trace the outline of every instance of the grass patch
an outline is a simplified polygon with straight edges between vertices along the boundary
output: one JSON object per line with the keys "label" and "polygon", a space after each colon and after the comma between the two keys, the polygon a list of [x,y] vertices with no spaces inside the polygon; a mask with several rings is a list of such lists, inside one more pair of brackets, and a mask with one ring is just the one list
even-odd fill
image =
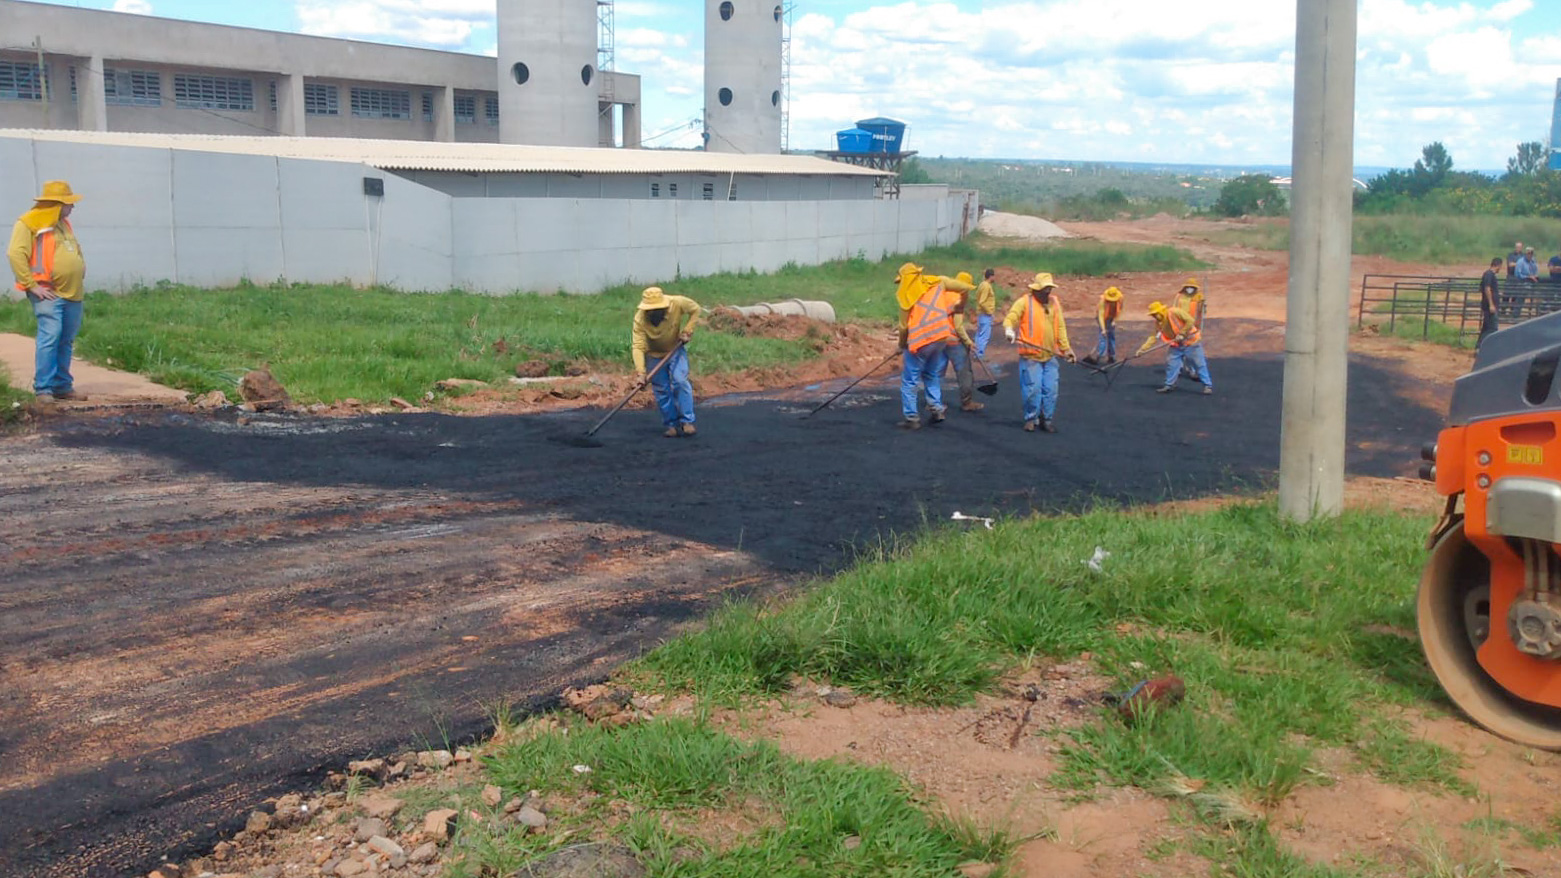
{"label": "grass patch", "polygon": [[[807,762],[791,759],[767,743],[746,744],[692,720],[663,719],[614,730],[580,723],[504,747],[484,762],[490,775],[509,797],[536,789],[575,803],[574,809],[555,809],[556,820],[545,835],[527,835],[502,829],[495,820],[462,826],[450,876],[506,875],[548,851],[592,837],[614,839],[633,849],[652,874],[687,876],[950,875],[962,861],[999,861],[1013,847],[1010,839],[930,816],[918,807],[905,783],[889,771],[831,760]],[[577,773],[575,765],[590,766],[590,773]]]}
{"label": "grass patch", "polygon": [[[1509,252],[1514,241],[1561,241],[1561,220],[1536,217],[1401,214],[1357,215],[1353,219],[1353,252],[1357,255],[1382,255],[1401,261],[1445,265],[1468,264],[1471,276],[1477,276],[1491,259]],[[1285,250],[1289,248],[1289,226],[1287,220],[1257,224],[1249,228],[1221,231],[1210,235],[1209,240],[1267,249]],[[1539,258],[1541,266],[1550,253]]]}
{"label": "grass patch", "polygon": [[[1272,505],[1247,504],[1175,518],[1097,510],[1081,516],[1004,522],[994,531],[940,532],[909,548],[888,549],[774,612],[743,602],[719,611],[704,631],[669,643],[641,660],[632,671],[657,684],[730,701],[780,692],[798,674],[904,702],[939,705],[966,702],[1006,668],[1035,656],[1067,657],[1086,651],[1123,683],[1169,670],[1188,680],[1188,707],[1154,714],[1134,725],[1107,720],[1069,734],[1056,784],[1086,790],[1103,781],[1158,790],[1179,779],[1195,779],[1208,790],[1261,806],[1276,803],[1304,779],[1315,746],[1351,747],[1362,763],[1396,782],[1462,789],[1453,755],[1417,740],[1382,707],[1441,699],[1414,641],[1373,631],[1411,630],[1426,519],[1394,514],[1349,513],[1337,521],[1299,527],[1281,521]],[[1098,544],[1113,552],[1103,574],[1094,574],[1082,563]]]}
{"label": "grass patch", "polygon": [[20,422],[25,414],[25,407],[33,401],[33,395],[30,391],[12,386],[9,372],[4,365],[0,363],[0,426],[9,426]]}
{"label": "grass patch", "polygon": [[[231,390],[245,371],[267,364],[298,401],[415,399],[446,377],[502,382],[521,361],[543,359],[557,375],[571,362],[587,361],[593,368],[628,371],[629,320],[639,300],[640,286],[619,286],[593,296],[539,295],[487,296],[458,292],[419,294],[335,286],[250,286],[219,290],[161,286],[120,295],[90,294],[77,353],[189,391]],[[814,267],[788,267],[768,276],[751,273],[666,281],[671,291],[693,297],[706,307],[800,298],[831,300],[841,319],[889,324],[897,314],[891,281],[901,256],[878,261],[852,259]],[[914,257],[938,272],[978,271],[988,263],[1010,264],[1021,270],[1093,275],[1126,270],[1167,270],[1198,265],[1188,253],[1167,247],[1140,247],[1074,242],[1028,249],[990,248],[978,240],[932,250]],[[778,366],[818,356],[809,340],[786,340],[706,330],[697,340],[697,369],[707,372]],[[0,309],[0,331],[33,333],[33,320],[20,309]]]}

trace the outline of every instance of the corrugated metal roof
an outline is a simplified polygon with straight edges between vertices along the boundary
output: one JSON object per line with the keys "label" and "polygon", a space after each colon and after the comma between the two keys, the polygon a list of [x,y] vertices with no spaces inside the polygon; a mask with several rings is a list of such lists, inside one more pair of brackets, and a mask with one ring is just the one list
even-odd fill
{"label": "corrugated metal roof", "polygon": [[682,173],[863,176],[888,176],[885,172],[808,156],[792,155],[746,155],[690,151],[553,147],[515,145],[311,137],[243,136],[21,129],[0,129],[0,137],[62,142],[356,162],[386,170],[595,174],[661,174]]}

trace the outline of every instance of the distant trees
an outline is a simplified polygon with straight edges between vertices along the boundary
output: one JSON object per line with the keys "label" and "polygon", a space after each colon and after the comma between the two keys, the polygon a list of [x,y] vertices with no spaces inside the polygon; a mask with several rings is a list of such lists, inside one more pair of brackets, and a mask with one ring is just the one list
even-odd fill
{"label": "distant trees", "polygon": [[900,171],[900,182],[904,184],[924,184],[933,182],[931,176],[916,157],[911,157],[902,163]]}
{"label": "distant trees", "polygon": [[1250,215],[1277,216],[1287,213],[1287,205],[1283,194],[1267,174],[1249,174],[1232,179],[1224,184],[1212,211],[1219,216],[1234,217]]}
{"label": "distant trees", "polygon": [[1507,161],[1507,173],[1509,177],[1534,175],[1546,169],[1547,159],[1547,151],[1544,145],[1539,140],[1518,144],[1518,150],[1516,155]]}
{"label": "distant trees", "polygon": [[1427,145],[1411,170],[1392,169],[1372,180],[1366,192],[1356,194],[1356,210],[1365,213],[1393,213],[1400,212],[1561,217],[1561,173],[1546,169],[1546,149],[1541,142],[1518,143],[1516,154],[1508,160],[1506,173],[1499,181],[1485,174],[1454,170],[1453,158],[1443,144],[1437,141]]}

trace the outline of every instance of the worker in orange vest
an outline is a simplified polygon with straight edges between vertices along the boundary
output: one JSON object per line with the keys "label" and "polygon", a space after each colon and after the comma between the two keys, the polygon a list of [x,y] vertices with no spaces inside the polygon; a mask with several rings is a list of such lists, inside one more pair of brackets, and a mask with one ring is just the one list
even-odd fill
{"label": "worker in orange vest", "polygon": [[926,274],[921,266],[908,262],[901,266],[896,276],[898,302],[901,312],[899,341],[903,354],[901,390],[902,414],[901,428],[913,430],[921,428],[918,393],[919,388],[925,389],[929,412],[928,422],[934,424],[944,421],[946,409],[942,402],[941,377],[947,362],[946,345],[958,338],[953,321],[956,303],[974,286],[958,279]]}
{"label": "worker in orange vest", "polygon": [[[971,299],[971,294],[960,294],[956,297],[951,317],[955,338],[946,345],[947,361],[955,373],[959,394],[960,410],[964,412],[976,412],[984,409],[984,404],[973,399],[974,377],[972,361],[976,342],[969,334],[965,322]],[[975,284],[972,275],[967,272],[959,272],[955,279],[965,284]]]}
{"label": "worker in orange vest", "polygon": [[[1174,298],[1171,308],[1179,308],[1185,311],[1191,316],[1193,324],[1200,333],[1204,327],[1204,320],[1206,309],[1205,296],[1196,277],[1188,277]],[[1181,375],[1195,380],[1199,377],[1194,367],[1188,362],[1184,361],[1181,367]]]}
{"label": "worker in orange vest", "polygon": [[34,312],[37,327],[33,388],[37,402],[50,404],[56,400],[84,400],[85,395],[75,391],[70,370],[74,342],[82,322],[85,266],[81,248],[68,219],[75,203],[81,200],[64,180],[47,181],[32,208],[20,216],[14,226],[6,253],[16,281],[15,288],[25,294]]}
{"label": "worker in orange vest", "polygon": [[1051,273],[1037,273],[1028,287],[1030,294],[1015,302],[1004,321],[1006,339],[1020,344],[1020,384],[1023,401],[1024,431],[1055,433],[1054,416],[1058,397],[1059,371],[1058,358],[1075,361],[1068,339],[1061,305],[1054,295],[1055,284]]}
{"label": "worker in orange vest", "polygon": [[1213,395],[1212,381],[1201,341],[1201,333],[1192,315],[1184,309],[1177,307],[1167,308],[1162,302],[1154,302],[1148,308],[1149,315],[1155,322],[1155,328],[1135,355],[1142,355],[1158,343],[1164,343],[1169,347],[1164,383],[1156,392],[1167,393],[1172,391],[1180,375],[1184,361],[1189,363],[1196,377],[1203,385],[1203,395]]}
{"label": "worker in orange vest", "polygon": [[1086,364],[1093,365],[1103,362],[1110,364],[1116,361],[1117,348],[1116,343],[1116,323],[1121,314],[1122,308],[1123,294],[1119,288],[1113,286],[1104,291],[1097,304],[1097,324],[1100,330],[1100,339],[1093,353],[1082,359]]}

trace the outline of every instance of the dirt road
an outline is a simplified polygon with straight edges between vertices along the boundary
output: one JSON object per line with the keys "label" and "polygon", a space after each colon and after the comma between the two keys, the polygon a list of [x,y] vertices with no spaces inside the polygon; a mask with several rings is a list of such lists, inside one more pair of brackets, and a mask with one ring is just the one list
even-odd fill
{"label": "dirt road", "polygon": [[[972,514],[1077,508],[1088,503],[1190,497],[1267,485],[1277,462],[1280,362],[1275,352],[1220,358],[1220,341],[1280,339],[1273,324],[1214,320],[1209,331],[1218,396],[1154,395],[1158,367],[1135,364],[1108,393],[1080,368],[1065,373],[1058,435],[1021,433],[1012,367],[987,411],[911,435],[892,429],[899,410],[886,383],[806,422],[796,398],[754,398],[702,409],[699,439],[663,440],[651,412],[628,412],[604,431],[608,448],[576,449],[548,439],[584,429],[594,412],[480,417],[405,415],[336,419],[160,413],[47,420],[39,432],[0,442],[0,660],[0,875],[120,875],[202,845],[268,794],[300,785],[349,758],[473,735],[500,699],[523,703],[604,673],[728,594],[786,585],[849,562],[852,546],[946,520],[955,509]],[[1379,360],[1359,356],[1352,372],[1351,470],[1362,474],[1408,474],[1420,443],[1439,427],[1440,413],[1419,402],[1424,390]]]}

